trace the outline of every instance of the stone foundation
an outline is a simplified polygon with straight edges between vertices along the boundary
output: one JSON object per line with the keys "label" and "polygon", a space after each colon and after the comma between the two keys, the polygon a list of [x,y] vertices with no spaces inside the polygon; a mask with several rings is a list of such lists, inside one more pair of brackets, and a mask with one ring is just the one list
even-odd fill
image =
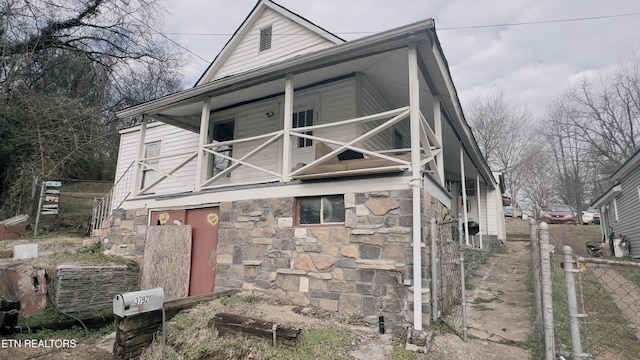
{"label": "stone foundation", "polygon": [[101,243],[104,251],[113,255],[120,255],[127,258],[135,259],[139,259],[143,256],[146,237],[148,218],[148,209],[146,208],[128,210],[120,209],[114,209],[111,217],[108,222],[105,221],[102,228],[93,232],[92,239]]}
{"label": "stone foundation", "polygon": [[[313,305],[323,309],[359,316],[375,315],[382,310],[388,322],[412,321],[413,282],[412,277],[412,198],[410,190],[345,194],[345,223],[333,226],[295,226],[295,198],[228,202],[220,203],[220,229],[217,262],[216,291],[241,288],[256,293],[264,293],[286,299],[297,305]],[[423,309],[425,321],[429,321],[429,266],[423,266]],[[429,202],[427,207],[435,212],[445,211],[441,204]],[[428,251],[423,246],[423,262],[428,265]]]}

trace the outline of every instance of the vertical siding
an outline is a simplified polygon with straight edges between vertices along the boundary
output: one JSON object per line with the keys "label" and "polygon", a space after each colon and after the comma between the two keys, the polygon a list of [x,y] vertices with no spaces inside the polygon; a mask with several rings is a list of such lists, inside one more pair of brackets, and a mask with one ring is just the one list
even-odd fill
{"label": "vertical siding", "polygon": [[640,258],[640,197],[638,188],[640,185],[640,167],[632,171],[620,181],[622,192],[616,198],[618,214],[618,220],[616,223],[614,211],[613,202],[611,202],[610,213],[611,223],[617,238],[625,234],[630,239],[632,256],[635,258]]}
{"label": "vertical siding", "polygon": [[[334,44],[311,31],[270,9],[266,9],[263,13],[250,28],[246,29],[246,35],[239,39],[238,45],[229,53],[212,80],[264,66],[303,54],[320,50],[334,45]],[[260,29],[272,24],[272,38],[271,49],[259,52],[259,39]]]}

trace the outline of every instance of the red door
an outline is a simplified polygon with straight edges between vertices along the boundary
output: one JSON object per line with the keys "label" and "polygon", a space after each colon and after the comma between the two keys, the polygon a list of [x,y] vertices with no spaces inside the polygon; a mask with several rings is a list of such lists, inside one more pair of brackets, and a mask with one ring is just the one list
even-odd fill
{"label": "red door", "polygon": [[191,269],[189,296],[204,294],[213,292],[215,283],[216,253],[217,252],[219,220],[219,208],[204,208],[202,209],[190,209],[186,211],[185,224],[192,226],[192,246]]}

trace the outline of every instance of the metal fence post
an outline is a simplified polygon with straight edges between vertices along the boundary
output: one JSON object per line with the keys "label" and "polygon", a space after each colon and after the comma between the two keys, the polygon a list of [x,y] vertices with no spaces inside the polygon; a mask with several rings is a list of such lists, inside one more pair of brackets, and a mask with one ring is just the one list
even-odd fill
{"label": "metal fence post", "polygon": [[536,320],[536,327],[538,332],[541,336],[544,334],[542,314],[541,280],[541,274],[540,249],[536,222],[533,218],[529,220],[530,228],[530,237],[532,252],[532,257],[534,284],[534,301]]}
{"label": "metal fence post", "polygon": [[574,268],[574,261],[572,248],[566,244],[563,248],[563,257],[567,295],[568,312],[570,324],[570,330],[572,343],[573,359],[583,359],[585,354],[583,354],[580,333],[578,316],[580,316],[578,312],[574,273],[581,270]]}
{"label": "metal fence post", "polygon": [[463,226],[462,215],[460,212],[458,215],[458,233],[459,243],[462,247],[464,241],[463,230]]}
{"label": "metal fence post", "polygon": [[555,345],[554,334],[553,311],[552,286],[552,280],[551,263],[549,241],[548,225],[543,221],[539,226],[539,238],[541,269],[541,279],[542,285],[541,289],[542,299],[542,313],[544,334],[545,352],[545,360],[555,360]]}
{"label": "metal fence post", "polygon": [[466,344],[468,342],[467,327],[466,303],[465,282],[464,259],[463,255],[461,254],[459,259],[460,265],[461,287],[461,299],[462,311],[463,333],[463,340]]}
{"label": "metal fence post", "polygon": [[436,220],[435,218],[431,218],[430,222],[431,230],[430,228],[431,258],[431,279],[432,311],[431,318],[433,323],[438,320],[438,279],[437,256],[437,246],[436,239],[437,235]]}

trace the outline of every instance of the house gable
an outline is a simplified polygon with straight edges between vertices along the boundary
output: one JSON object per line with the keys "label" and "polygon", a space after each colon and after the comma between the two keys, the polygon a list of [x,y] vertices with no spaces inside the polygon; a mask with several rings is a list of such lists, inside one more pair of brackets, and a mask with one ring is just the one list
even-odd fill
{"label": "house gable", "polygon": [[327,48],[346,41],[330,33],[300,16],[268,0],[260,0],[232,37],[198,81],[196,86],[218,79],[262,67],[297,56]]}

